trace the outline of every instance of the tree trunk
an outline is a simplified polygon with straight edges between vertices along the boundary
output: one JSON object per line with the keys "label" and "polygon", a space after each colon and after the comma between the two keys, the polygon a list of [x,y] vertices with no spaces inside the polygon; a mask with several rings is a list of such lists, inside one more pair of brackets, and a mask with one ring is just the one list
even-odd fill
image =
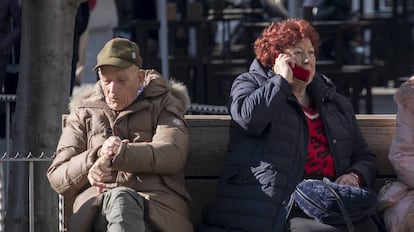
{"label": "tree trunk", "polygon": [[[77,7],[82,0],[22,0],[22,31],[20,69],[17,96],[16,111],[14,117],[12,135],[12,153],[18,153],[25,157],[30,151],[35,157],[42,153],[50,156],[54,153],[61,131],[61,114],[67,112],[67,105],[69,98],[69,93],[74,21]],[[7,214],[5,220],[6,231],[29,231],[28,204],[28,165],[20,162],[11,162],[10,167],[7,206]],[[35,231],[58,231],[57,195],[50,187],[45,174],[50,162],[36,162],[34,168],[35,189],[34,194],[35,202],[33,206],[35,211],[34,226]]]}

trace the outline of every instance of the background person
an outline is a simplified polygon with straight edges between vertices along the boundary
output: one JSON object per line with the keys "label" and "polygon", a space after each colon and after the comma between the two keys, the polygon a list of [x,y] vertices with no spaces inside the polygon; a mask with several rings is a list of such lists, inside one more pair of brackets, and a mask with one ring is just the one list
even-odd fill
{"label": "background person", "polygon": [[[96,5],[97,0],[87,0],[88,9],[86,10],[83,2],[79,7],[75,19],[75,29],[74,33],[78,33],[74,37],[74,48],[75,50],[77,46],[78,48],[77,52],[74,50],[72,59],[75,62],[77,59],[75,74],[75,81],[74,86],[80,86],[84,77],[84,73],[86,58],[86,54],[88,43],[90,31],[89,26],[89,18]],[[73,93],[73,88],[72,91]]]}
{"label": "background person", "polygon": [[[256,58],[252,63],[248,72],[241,74],[234,80],[230,95],[231,128],[228,152],[220,180],[216,198],[211,202],[204,212],[203,224],[199,225],[200,231],[218,232],[223,231],[301,231],[347,231],[346,225],[332,225],[324,224],[310,218],[296,206],[289,208],[289,202],[296,185],[304,179],[327,177],[339,184],[354,186],[372,186],[376,176],[376,157],[369,149],[358,127],[352,105],[347,98],[337,93],[334,84],[325,76],[316,72],[316,60],[319,43],[319,35],[307,21],[300,19],[289,19],[279,22],[274,22],[265,28],[254,44]],[[370,217],[354,223],[355,231],[377,231],[376,225]],[[292,68],[298,64],[311,72],[308,82],[293,77]]]}
{"label": "background person", "polygon": [[139,48],[135,43],[123,38],[115,38],[106,43],[97,56],[97,63],[93,70],[98,72],[99,80],[90,93],[79,93],[80,99],[76,96],[71,103],[71,110],[57,147],[56,156],[47,172],[48,178],[53,189],[64,196],[68,206],[73,205],[73,214],[70,218],[69,231],[107,231],[177,231],[192,232],[192,226],[188,218],[188,202],[190,198],[184,186],[183,169],[188,151],[188,136],[183,118],[190,100],[185,87],[178,84],[170,85],[157,71],[143,69]]}
{"label": "background person", "polygon": [[302,7],[308,8],[312,8],[312,20],[321,20],[323,21],[328,20],[345,20],[350,18],[352,14],[352,0],[303,0]]}
{"label": "background person", "polygon": [[384,215],[384,219],[387,229],[391,232],[412,231],[414,227],[414,171],[413,167],[414,163],[414,108],[413,104],[414,100],[414,75],[409,80],[402,84],[395,94],[394,99],[398,106],[397,117],[397,130],[392,142],[389,154],[389,159],[399,179],[389,187],[383,194],[389,197],[384,197],[384,201],[391,203],[385,207]]}
{"label": "background person", "polygon": [[19,4],[17,0],[2,0],[0,3],[0,93],[3,93],[3,87],[7,70],[7,66],[11,60],[11,55],[12,49],[14,45],[18,44],[20,39],[21,29],[21,9]]}
{"label": "background person", "polygon": [[[2,0],[0,3],[0,94],[16,94],[18,78],[18,70],[20,46],[21,30],[21,6],[17,0]],[[0,102],[0,138],[4,138],[6,135],[6,116],[5,109],[6,105],[4,102]],[[13,112],[15,103],[11,103],[12,107],[11,111]]]}
{"label": "background person", "polygon": [[78,65],[82,55],[80,50],[81,44],[81,36],[87,31],[89,20],[91,10],[89,1],[85,1],[81,3],[78,7],[75,19],[74,32],[73,45],[72,60],[71,71],[70,94],[71,97],[73,92],[74,87],[80,85],[80,80],[78,79],[79,75],[78,74],[82,71],[78,69]]}
{"label": "background person", "polygon": [[[321,29],[321,45],[319,55],[320,60],[335,60],[337,50],[340,49],[344,64],[364,64],[363,55],[360,51],[363,47],[363,36],[361,28],[355,24],[349,23],[342,25],[342,36],[340,48],[336,47],[336,32],[323,32]],[[352,0],[304,0],[302,4],[304,12],[304,18],[313,21],[351,21],[349,20],[358,21],[355,12],[352,11]]]}

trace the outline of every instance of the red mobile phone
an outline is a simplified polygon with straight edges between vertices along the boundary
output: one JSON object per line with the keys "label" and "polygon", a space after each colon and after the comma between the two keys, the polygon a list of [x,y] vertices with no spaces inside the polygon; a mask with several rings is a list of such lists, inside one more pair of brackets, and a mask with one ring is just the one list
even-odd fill
{"label": "red mobile phone", "polygon": [[[310,76],[310,71],[296,64],[292,69],[293,74],[293,78],[294,77],[303,81],[306,82],[309,80]],[[278,56],[280,54],[276,53],[275,56],[274,61],[275,63],[275,60]]]}
{"label": "red mobile phone", "polygon": [[293,77],[294,77],[303,81],[306,82],[309,80],[310,76],[310,71],[296,64],[292,69],[293,73]]}

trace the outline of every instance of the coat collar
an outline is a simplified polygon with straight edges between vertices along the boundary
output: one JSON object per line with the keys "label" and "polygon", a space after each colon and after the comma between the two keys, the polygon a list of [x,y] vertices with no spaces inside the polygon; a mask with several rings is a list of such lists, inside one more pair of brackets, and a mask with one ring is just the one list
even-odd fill
{"label": "coat collar", "polygon": [[318,73],[316,73],[314,78],[310,84],[308,85],[307,90],[308,94],[312,97],[315,102],[318,102],[326,100],[331,100],[334,96],[336,92],[336,87],[333,82],[329,78],[322,74]]}
{"label": "coat collar", "polygon": [[[152,69],[148,70],[141,69],[141,72],[144,72],[145,77],[143,90],[134,103],[127,107],[126,111],[134,111],[150,105],[149,100],[159,97],[169,92],[181,102],[184,110],[188,109],[190,106],[190,98],[186,86],[179,82],[172,80],[167,80],[161,76],[158,72]],[[83,108],[87,107],[94,108],[110,109],[105,101],[103,91],[101,87],[100,80],[93,85],[88,85],[82,86],[78,93],[71,98],[69,105],[69,109],[71,112],[77,108]]]}

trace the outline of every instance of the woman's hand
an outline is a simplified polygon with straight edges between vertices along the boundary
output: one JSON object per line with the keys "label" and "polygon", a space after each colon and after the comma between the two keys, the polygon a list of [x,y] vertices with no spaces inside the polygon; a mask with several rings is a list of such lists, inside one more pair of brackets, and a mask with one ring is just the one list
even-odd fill
{"label": "woman's hand", "polygon": [[342,175],[337,178],[335,182],[335,183],[345,185],[360,187],[359,183],[359,179],[358,175],[354,174],[347,173],[347,174]]}
{"label": "woman's hand", "polygon": [[295,63],[293,59],[288,55],[283,53],[280,53],[278,57],[275,60],[274,67],[273,65],[273,70],[275,73],[280,75],[291,84],[293,81],[293,73],[290,65],[294,65]]}

